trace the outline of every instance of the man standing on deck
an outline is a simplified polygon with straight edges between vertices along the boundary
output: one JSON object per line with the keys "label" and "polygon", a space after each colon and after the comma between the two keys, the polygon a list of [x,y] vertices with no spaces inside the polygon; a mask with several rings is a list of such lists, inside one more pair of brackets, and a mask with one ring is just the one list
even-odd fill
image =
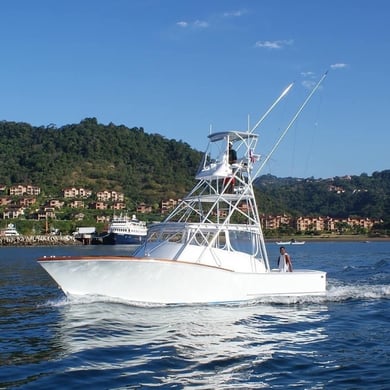
{"label": "man standing on deck", "polygon": [[280,247],[280,254],[278,260],[278,267],[280,272],[292,272],[292,264],[291,259],[289,255],[286,251],[285,247],[281,246],[283,247]]}

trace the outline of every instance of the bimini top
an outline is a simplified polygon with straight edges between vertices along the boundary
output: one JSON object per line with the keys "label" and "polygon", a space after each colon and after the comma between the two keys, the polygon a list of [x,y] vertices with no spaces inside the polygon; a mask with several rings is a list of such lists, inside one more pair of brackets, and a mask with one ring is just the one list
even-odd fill
{"label": "bimini top", "polygon": [[233,141],[246,139],[253,138],[258,138],[258,134],[253,133],[249,132],[240,131],[236,131],[230,130],[232,131],[228,131],[213,133],[209,135],[208,136],[211,142],[216,142],[224,139],[229,136],[229,140],[233,142]]}

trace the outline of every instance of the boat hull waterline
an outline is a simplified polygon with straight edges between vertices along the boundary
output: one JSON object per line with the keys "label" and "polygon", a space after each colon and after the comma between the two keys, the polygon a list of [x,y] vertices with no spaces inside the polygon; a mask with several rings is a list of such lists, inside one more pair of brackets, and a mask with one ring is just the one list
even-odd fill
{"label": "boat hull waterline", "polygon": [[190,262],[120,256],[68,257],[45,257],[38,259],[39,263],[56,281],[67,296],[81,296],[85,295],[102,296],[129,301],[157,304],[218,303],[238,301],[248,301],[270,296],[307,296],[326,295],[326,273],[321,271],[301,270],[296,270],[292,273],[277,272],[277,270],[264,273],[243,273],[206,265]]}

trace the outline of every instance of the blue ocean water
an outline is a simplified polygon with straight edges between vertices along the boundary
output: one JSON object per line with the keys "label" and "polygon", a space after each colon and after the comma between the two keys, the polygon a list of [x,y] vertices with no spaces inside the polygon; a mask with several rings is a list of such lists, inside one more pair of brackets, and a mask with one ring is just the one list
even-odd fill
{"label": "blue ocean water", "polygon": [[[151,388],[182,389],[186,388],[207,389],[257,389],[262,388],[283,389],[289,387],[303,389],[390,389],[390,282],[390,242],[349,243],[341,242],[309,242],[302,246],[288,247],[295,268],[309,268],[328,272],[328,292],[325,298],[270,299],[235,305],[150,306],[135,306],[128,303],[89,298],[67,299],[36,261],[37,257],[45,255],[77,254],[81,255],[110,253],[127,254],[134,248],[123,246],[105,246],[18,248],[0,248],[0,389],[144,389]],[[267,244],[271,261],[276,261],[278,250],[277,244]]]}

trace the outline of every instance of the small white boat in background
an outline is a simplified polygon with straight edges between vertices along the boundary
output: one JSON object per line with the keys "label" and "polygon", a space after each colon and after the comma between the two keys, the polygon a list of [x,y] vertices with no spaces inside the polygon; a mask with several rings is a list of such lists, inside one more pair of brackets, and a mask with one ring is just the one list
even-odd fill
{"label": "small white boat in background", "polygon": [[15,237],[20,236],[20,235],[17,230],[14,224],[11,223],[6,226],[8,227],[0,231],[0,236],[11,237]]}
{"label": "small white boat in background", "polygon": [[[322,271],[297,269],[292,272],[281,272],[270,267],[253,187],[253,168],[259,156],[254,155],[259,136],[253,132],[260,122],[249,131],[226,131],[209,134],[209,144],[196,177],[197,183],[190,192],[162,223],[150,225],[145,242],[137,248],[132,256],[47,256],[39,258],[38,262],[53,278],[67,295],[95,295],[153,304],[184,304],[233,302],[253,300],[270,296],[291,296],[324,295],[326,291],[326,273]],[[229,144],[236,150],[237,158],[229,162]],[[287,88],[266,114],[288,92]],[[309,96],[318,88],[323,77]],[[259,166],[260,171],[267,159]]]}
{"label": "small white boat in background", "polygon": [[289,240],[291,241],[279,241],[275,243],[278,245],[284,246],[287,245],[303,245],[307,242],[303,241],[297,241],[294,239]]}

